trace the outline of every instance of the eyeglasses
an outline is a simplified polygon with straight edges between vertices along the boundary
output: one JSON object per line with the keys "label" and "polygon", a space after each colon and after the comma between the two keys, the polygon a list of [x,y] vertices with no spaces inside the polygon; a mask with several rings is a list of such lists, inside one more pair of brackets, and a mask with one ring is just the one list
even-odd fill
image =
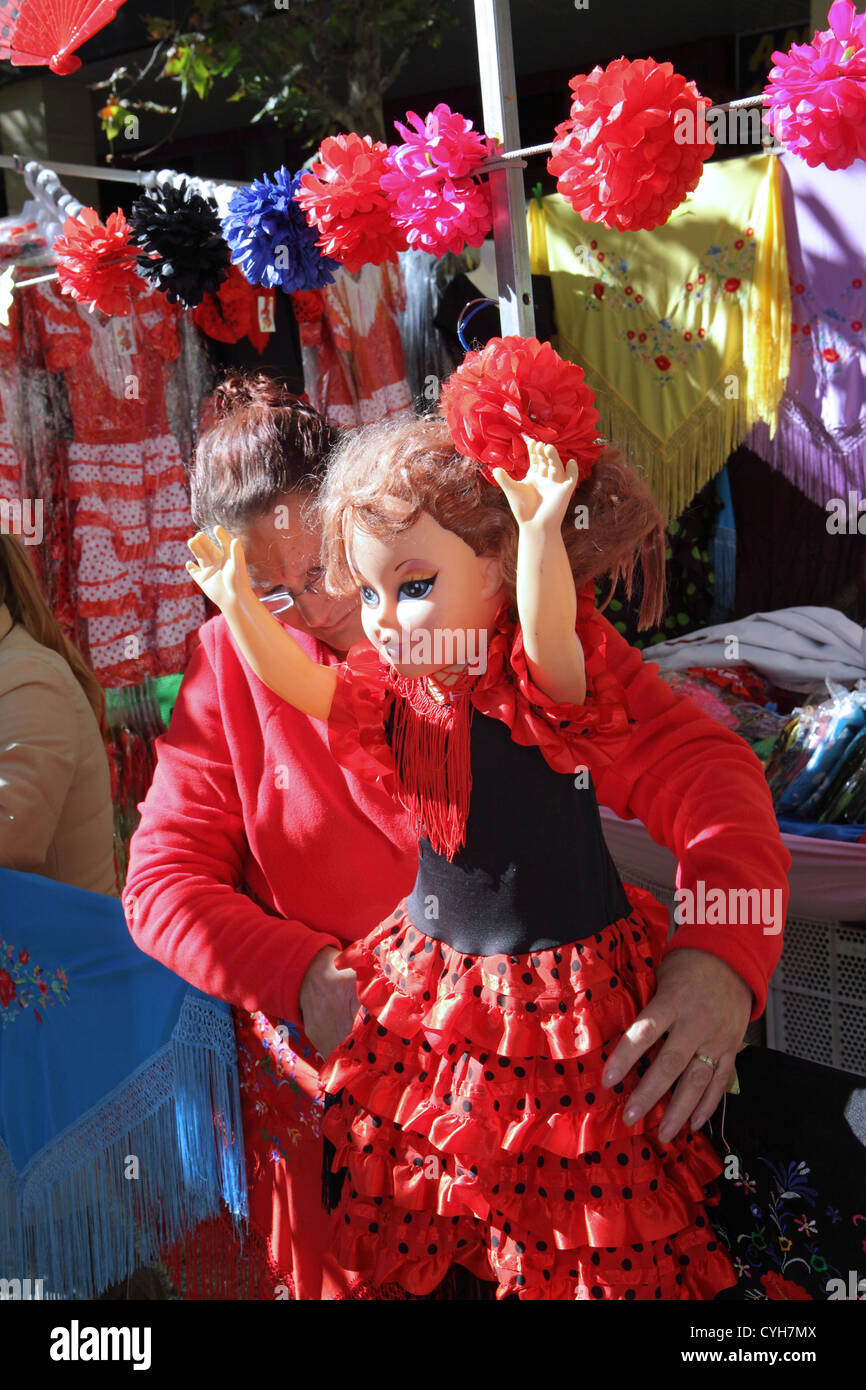
{"label": "eyeglasses", "polygon": [[319,596],[323,595],[324,568],[320,566],[309,572],[311,577],[303,589],[295,593],[284,586],[262,597],[261,601],[266,604],[275,615],[290,609],[301,599],[306,595]]}

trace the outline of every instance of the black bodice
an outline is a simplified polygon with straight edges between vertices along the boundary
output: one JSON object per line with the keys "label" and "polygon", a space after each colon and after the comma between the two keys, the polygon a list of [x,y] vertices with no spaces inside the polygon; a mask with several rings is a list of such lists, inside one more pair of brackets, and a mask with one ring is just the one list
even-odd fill
{"label": "black bodice", "polygon": [[605,843],[595,793],[587,772],[588,787],[575,786],[575,774],[558,773],[549,766],[538,747],[514,744],[507,724],[473,710],[471,728],[471,798],[464,845],[451,862],[435,852],[427,838],[420,841],[418,875],[406,905],[409,917],[421,932],[470,955],[521,954],[547,949],[591,936],[632,910]]}

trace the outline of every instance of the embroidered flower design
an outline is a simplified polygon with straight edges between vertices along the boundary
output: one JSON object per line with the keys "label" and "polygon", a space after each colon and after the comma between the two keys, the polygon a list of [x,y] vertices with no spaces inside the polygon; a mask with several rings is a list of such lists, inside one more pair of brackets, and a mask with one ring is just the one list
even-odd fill
{"label": "embroidered flower design", "polygon": [[593,293],[598,300],[602,299],[604,294],[604,285],[596,281],[593,286]]}
{"label": "embroidered flower design", "polygon": [[822,356],[828,363],[833,363],[839,360],[839,354],[835,349],[829,348],[822,351]]}
{"label": "embroidered flower design", "polygon": [[663,355],[660,355],[655,358],[655,362],[660,371],[668,371],[671,366],[669,359]]}
{"label": "embroidered flower design", "polygon": [[741,281],[738,277],[729,277],[725,282],[723,287],[725,292],[734,293],[740,288]]}
{"label": "embroidered flower design", "polygon": [[[15,947],[0,940],[0,959],[6,958],[7,966],[0,970],[0,1027],[4,1027],[19,1017],[22,1012],[38,1003],[52,1006],[57,1002],[66,1003],[68,994],[68,978],[65,971],[59,968],[47,975],[39,965],[31,965],[29,954],[26,950],[17,953]],[[33,1016],[39,1024],[43,1022],[42,1016],[34,1007]]]}
{"label": "embroidered flower design", "polygon": [[852,331],[858,332],[862,330],[862,322],[859,320],[853,320],[851,324]]}

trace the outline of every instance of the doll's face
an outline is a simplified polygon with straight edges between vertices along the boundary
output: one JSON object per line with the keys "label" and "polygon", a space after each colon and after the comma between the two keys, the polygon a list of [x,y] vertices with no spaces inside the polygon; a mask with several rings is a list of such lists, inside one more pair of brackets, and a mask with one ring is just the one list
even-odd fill
{"label": "doll's face", "polygon": [[[381,540],[356,525],[348,539],[349,564],[359,588],[364,632],[379,652],[402,675],[410,678],[444,674],[447,685],[449,673],[473,665],[473,653],[486,653],[486,638],[501,600],[502,588],[501,566],[496,556],[478,556],[459,536],[439,525],[429,514],[423,513],[410,529],[390,540]],[[388,498],[389,505],[397,516],[406,503]],[[462,646],[459,638],[448,634],[464,634]]]}

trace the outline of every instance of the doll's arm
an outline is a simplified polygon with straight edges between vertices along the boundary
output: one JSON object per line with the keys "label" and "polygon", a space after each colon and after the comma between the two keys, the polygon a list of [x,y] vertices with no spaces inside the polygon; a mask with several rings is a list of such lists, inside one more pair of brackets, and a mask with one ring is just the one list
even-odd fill
{"label": "doll's arm", "polygon": [[223,527],[216,530],[219,547],[204,533],[197,534],[188,544],[196,562],[187,562],[187,568],[195,582],[221,610],[242,654],[253,671],[271,690],[307,716],[328,720],[337,682],[336,670],[313,662],[255,595],[249,582],[242,545],[239,540],[230,538]]}
{"label": "doll's arm", "polygon": [[506,495],[519,526],[516,595],[527,665],[533,682],[555,702],[583,704],[586,696],[586,678],[582,646],[575,631],[576,595],[574,580],[561,531],[563,517],[577,480],[577,466],[572,460],[565,468],[555,447],[527,439],[530,464],[525,478],[517,481],[500,468],[492,474]]}

